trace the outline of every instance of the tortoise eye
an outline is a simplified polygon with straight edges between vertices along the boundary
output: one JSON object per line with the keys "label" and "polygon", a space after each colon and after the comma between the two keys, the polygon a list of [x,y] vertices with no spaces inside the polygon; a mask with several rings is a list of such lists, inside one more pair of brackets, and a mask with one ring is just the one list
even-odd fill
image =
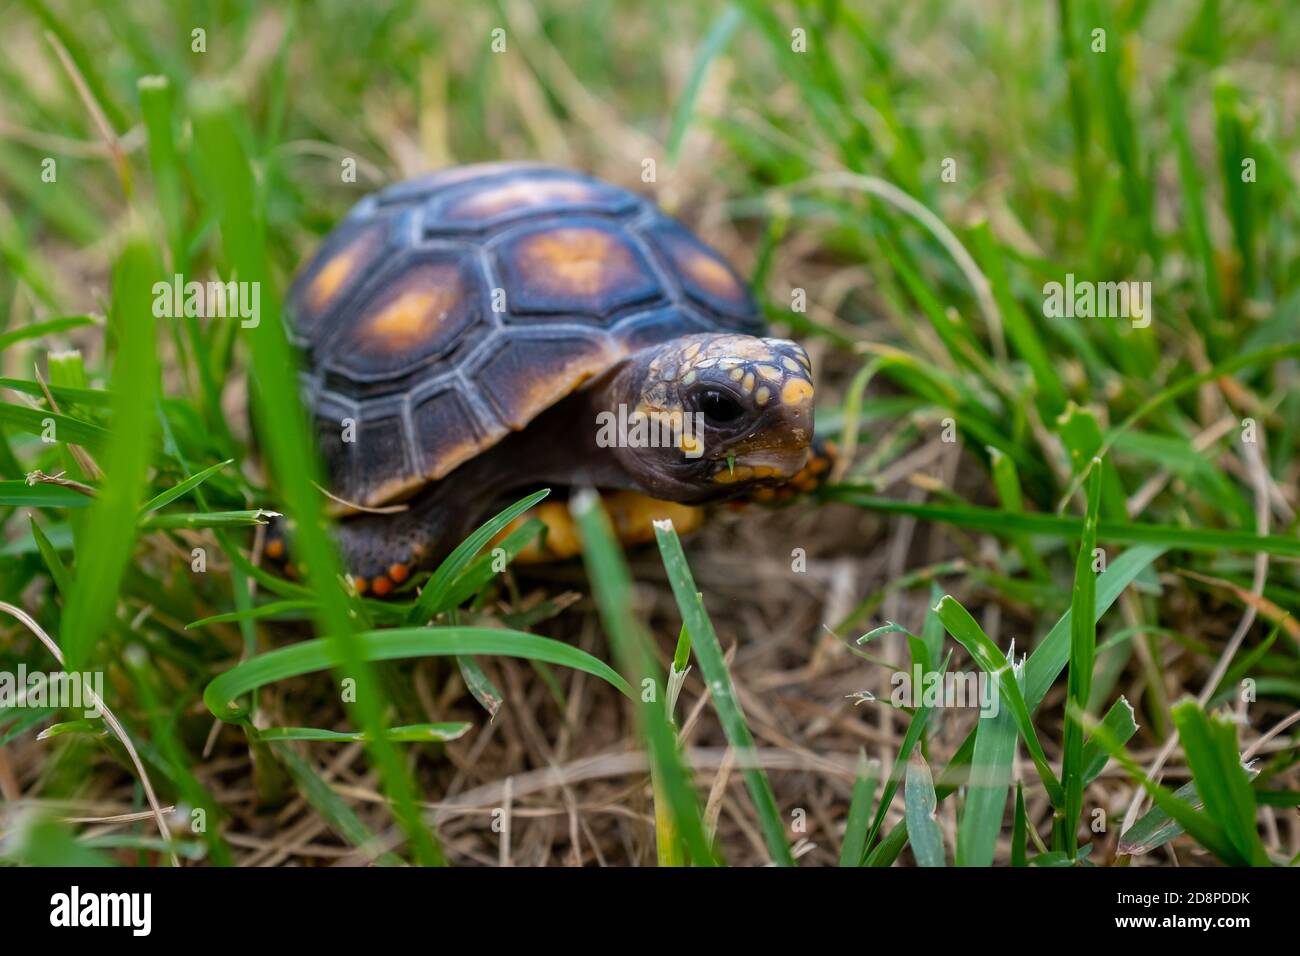
{"label": "tortoise eye", "polygon": [[699,406],[706,418],[714,422],[725,423],[733,421],[740,417],[743,413],[743,408],[734,398],[724,392],[717,390],[706,390],[699,396]]}

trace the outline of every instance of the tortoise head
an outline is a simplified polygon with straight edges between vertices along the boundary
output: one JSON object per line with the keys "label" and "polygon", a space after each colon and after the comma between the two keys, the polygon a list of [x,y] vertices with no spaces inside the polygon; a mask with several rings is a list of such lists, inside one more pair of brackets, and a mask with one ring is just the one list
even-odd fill
{"label": "tortoise head", "polygon": [[680,502],[695,503],[738,495],[757,487],[781,485],[797,474],[807,462],[813,433],[813,391],[810,362],[804,349],[792,341],[735,334],[696,334],[650,346],[632,356],[616,376],[607,395],[605,424],[616,423],[615,441],[597,441],[612,446],[622,466],[649,496]]}

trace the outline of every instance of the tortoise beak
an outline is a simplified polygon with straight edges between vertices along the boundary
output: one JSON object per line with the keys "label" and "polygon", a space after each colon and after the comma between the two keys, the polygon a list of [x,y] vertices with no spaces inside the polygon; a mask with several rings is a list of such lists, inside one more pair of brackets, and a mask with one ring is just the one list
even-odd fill
{"label": "tortoise beak", "polygon": [[783,479],[791,477],[799,472],[808,462],[810,455],[810,450],[806,445],[800,449],[772,448],[738,455],[735,463],[753,468],[757,477],[764,477],[764,471],[770,477]]}
{"label": "tortoise beak", "polygon": [[739,482],[748,483],[758,481],[771,482],[779,484],[788,480],[800,472],[809,461],[810,449],[806,445],[800,448],[780,447],[769,447],[735,454],[727,460],[718,461],[712,476],[713,481],[726,485]]}

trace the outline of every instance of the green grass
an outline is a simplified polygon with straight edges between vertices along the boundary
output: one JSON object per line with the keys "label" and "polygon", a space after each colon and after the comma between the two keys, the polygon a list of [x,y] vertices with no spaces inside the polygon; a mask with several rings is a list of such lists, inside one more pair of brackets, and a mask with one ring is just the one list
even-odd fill
{"label": "green grass", "polygon": [[[477,6],[182,4],[24,0],[8,10],[0,71],[0,602],[27,612],[75,668],[105,671],[114,715],[138,750],[142,776],[119,742],[63,711],[0,709],[0,735],[30,798],[51,810],[7,844],[26,863],[236,862],[230,827],[298,796],[339,844],[379,864],[460,862],[424,805],[442,800],[448,749],[472,746],[490,723],[520,757],[562,725],[565,753],[597,753],[599,727],[567,724],[569,708],[600,702],[621,721],[621,747],[647,754],[645,824],[662,864],[758,863],[1096,865],[1128,862],[1119,845],[1140,847],[1139,862],[1286,863],[1292,820],[1264,818],[1300,794],[1294,724],[1246,772],[1240,754],[1300,705],[1300,647],[1284,620],[1300,611],[1300,241],[1299,126],[1287,111],[1300,27],[1283,3],[1073,1],[1047,5],[924,0],[904,13],[870,4],[721,2],[671,12],[628,2]],[[821,632],[766,656],[750,610],[709,591],[715,553],[667,532],[629,567],[592,500],[576,497],[586,570],[536,581],[497,564],[485,545],[545,491],[489,519],[426,578],[384,603],[354,593],[332,540],[279,303],[295,268],[361,194],[426,166],[531,157],[579,166],[656,196],[749,271],[768,317],[809,346],[818,365],[818,428],[847,454],[842,479],[785,521],[754,517],[779,565],[792,550],[857,563],[914,526],[927,542],[885,579],[863,577],[834,633],[868,635],[834,664],[878,692],[901,663],[998,677],[1000,715],[972,723],[925,704],[904,708],[883,740],[842,746],[827,790],[763,762],[784,738],[781,680],[751,681],[754,658],[792,674],[810,667]],[[154,317],[151,285],[175,273],[261,283],[261,323]],[[100,841],[56,819],[62,800],[99,797],[147,810],[143,775],[163,803],[206,812],[207,828],[169,842],[141,820]],[[1042,287],[1066,277],[1152,282],[1154,322],[1048,317]],[[272,511],[292,519],[306,578],[289,582],[260,567],[255,536]],[[0,670],[52,668],[51,651],[11,613],[0,623]],[[802,849],[789,821],[813,796],[837,827]],[[738,771],[714,801],[699,739],[732,750]],[[498,542],[509,562],[542,531],[529,521]],[[250,807],[229,800],[218,766],[240,766]],[[1249,606],[1260,612],[1218,678],[1215,667]],[[348,745],[364,750],[345,788],[330,763]],[[1173,740],[1165,777],[1148,780],[1149,755]],[[526,698],[545,711],[517,723],[508,711]],[[625,863],[630,841],[607,839],[603,848]],[[189,31],[203,25],[209,52],[192,52]],[[488,48],[494,26],[507,29],[507,53]],[[340,176],[342,159],[357,159],[358,182]],[[657,181],[641,182],[644,159],[658,160]],[[828,529],[853,521],[853,545]],[[638,588],[660,588],[648,612]]]}
{"label": "green grass", "polygon": [[[588,491],[574,498],[572,510],[582,537],[585,562],[601,617],[622,672],[629,676],[638,693],[633,696],[636,723],[650,755],[656,802],[666,802],[666,811],[657,810],[657,818],[668,821],[667,832],[656,834],[660,843],[680,841],[686,851],[683,861],[707,867],[721,862],[707,836],[688,768],[683,762],[667,708],[667,684],[646,635],[632,615],[630,599],[631,581],[608,519],[594,494]],[[660,858],[677,859],[679,853],[661,846]]]}
{"label": "green grass", "polygon": [[666,571],[694,653],[729,742],[745,768],[743,774],[757,813],[767,847],[774,861],[785,866],[795,865],[770,785],[760,766],[750,765],[754,755],[754,742],[736,695],[714,627],[698,592],[679,539],[671,524],[656,526],[655,533]]}

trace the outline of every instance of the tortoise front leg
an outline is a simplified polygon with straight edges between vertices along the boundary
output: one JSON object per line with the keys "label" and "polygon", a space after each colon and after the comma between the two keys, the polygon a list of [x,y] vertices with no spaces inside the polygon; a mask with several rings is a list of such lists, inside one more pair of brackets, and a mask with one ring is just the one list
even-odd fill
{"label": "tortoise front leg", "polygon": [[[337,524],[335,535],[345,571],[351,575],[358,592],[382,597],[389,594],[416,572],[433,567],[455,547],[477,513],[473,508],[453,507],[443,494],[427,493],[406,503],[406,510],[390,513],[363,513],[346,517]],[[278,519],[270,528],[264,552],[267,558],[279,565],[291,576],[301,572],[289,541],[292,532]]]}
{"label": "tortoise front leg", "polygon": [[394,515],[367,515],[350,518],[340,523],[336,536],[345,567],[352,576],[358,593],[384,597],[407,580],[413,573],[431,566],[449,551],[454,544],[438,549],[445,536],[431,523],[403,519],[405,513]]}

